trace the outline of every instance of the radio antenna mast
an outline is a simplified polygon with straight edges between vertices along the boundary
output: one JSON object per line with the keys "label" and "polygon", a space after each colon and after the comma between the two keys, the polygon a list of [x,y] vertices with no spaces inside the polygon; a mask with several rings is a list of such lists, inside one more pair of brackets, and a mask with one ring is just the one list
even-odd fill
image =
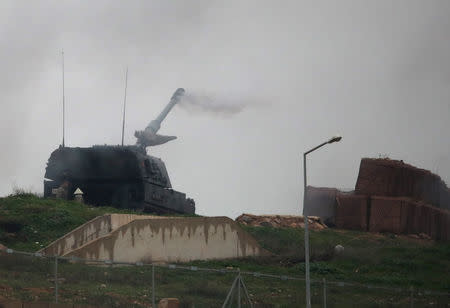
{"label": "radio antenna mast", "polygon": [[123,106],[123,113],[122,130],[122,147],[124,144],[124,133],[125,123],[126,107],[127,89],[127,85],[128,71],[128,67],[126,68],[125,85],[124,101]]}
{"label": "radio antenna mast", "polygon": [[64,75],[64,52],[62,49],[62,95],[63,113],[63,132],[62,143],[62,147],[65,147],[65,94]]}

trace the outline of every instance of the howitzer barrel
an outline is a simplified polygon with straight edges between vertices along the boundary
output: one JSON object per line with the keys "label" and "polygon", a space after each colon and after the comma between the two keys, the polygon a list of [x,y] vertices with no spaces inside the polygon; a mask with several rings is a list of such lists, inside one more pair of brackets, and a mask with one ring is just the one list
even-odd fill
{"label": "howitzer barrel", "polygon": [[142,131],[136,131],[135,136],[137,139],[136,144],[144,148],[149,146],[153,146],[163,144],[171,140],[177,139],[175,136],[165,136],[157,134],[161,126],[161,123],[174,106],[178,103],[182,95],[184,95],[185,91],[183,88],[178,88],[174,93],[171,98],[169,102],[158,116],[158,117],[150,122],[146,128]]}
{"label": "howitzer barrel", "polygon": [[162,122],[171,110],[179,101],[182,95],[184,95],[185,91],[183,88],[178,88],[174,93],[171,98],[169,102],[155,120],[152,120],[146,128],[147,129],[145,130],[150,129],[152,133],[156,134],[160,128]]}

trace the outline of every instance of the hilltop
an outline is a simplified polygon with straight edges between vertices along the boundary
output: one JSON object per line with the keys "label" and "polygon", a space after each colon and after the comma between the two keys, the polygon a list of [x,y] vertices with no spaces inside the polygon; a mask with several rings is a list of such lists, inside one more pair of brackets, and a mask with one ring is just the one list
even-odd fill
{"label": "hilltop", "polygon": [[[313,279],[325,278],[329,281],[339,281],[407,288],[411,286],[415,288],[450,292],[450,243],[399,236],[392,234],[380,234],[334,229],[330,228],[318,231],[311,230],[311,275]],[[69,201],[45,199],[29,194],[17,194],[0,199],[0,243],[17,250],[36,251],[80,225],[100,215],[107,213],[138,213],[128,210],[124,210],[108,207],[90,207],[86,205]],[[254,227],[242,225],[263,247],[273,253],[272,257],[230,260],[196,261],[188,264],[200,267],[217,268],[240,268],[241,270],[304,277],[304,236],[303,229],[293,228]],[[334,251],[334,247],[339,244],[344,246],[345,251],[337,256]],[[166,289],[181,288],[180,284],[172,285],[167,281]],[[135,268],[121,270],[131,275]],[[90,288],[88,284],[85,291],[89,299]],[[118,283],[122,288],[126,282],[118,279]],[[84,267],[76,271],[93,271]],[[16,287],[20,288],[21,283],[16,281]],[[24,280],[23,285],[30,284]],[[206,289],[203,285],[199,289]]]}
{"label": "hilltop", "polygon": [[13,249],[33,252],[38,250],[60,237],[84,223],[98,216],[108,213],[124,213],[139,214],[134,211],[127,209],[119,209],[111,207],[91,207],[87,205],[72,201],[68,201],[60,199],[45,199],[29,193],[18,193],[0,199],[0,242],[6,246]]}

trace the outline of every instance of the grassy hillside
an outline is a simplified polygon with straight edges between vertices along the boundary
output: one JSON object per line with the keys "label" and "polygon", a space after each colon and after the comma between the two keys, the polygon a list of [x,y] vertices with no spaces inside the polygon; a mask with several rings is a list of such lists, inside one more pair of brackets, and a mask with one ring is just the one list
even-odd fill
{"label": "grassy hillside", "polygon": [[89,207],[86,205],[71,201],[46,199],[40,198],[32,194],[23,193],[0,198],[0,242],[6,246],[14,249],[26,251],[36,251],[80,225],[100,215],[107,213],[134,213],[128,209],[128,211],[107,207]]}
{"label": "grassy hillside", "polygon": [[[406,289],[412,286],[416,289],[426,289],[450,293],[450,243],[442,243],[386,234],[379,234],[331,229],[311,233],[311,277],[316,280],[341,281]],[[0,242],[9,247],[20,250],[35,251],[83,223],[99,215],[115,212],[129,213],[112,208],[92,208],[78,203],[43,199],[28,194],[21,194],[0,199]],[[61,275],[65,280],[61,287],[61,299],[92,303],[106,303],[111,307],[117,307],[124,303],[134,302],[136,307],[147,307],[150,294],[151,270],[147,267],[112,267],[108,268],[61,262],[60,267]],[[188,264],[201,267],[216,268],[230,268],[262,273],[274,273],[278,275],[304,276],[304,230],[290,228],[252,227],[242,226],[265,248],[273,253],[273,257],[217,261],[198,261]],[[216,307],[224,299],[234,276],[201,272],[177,271],[158,268],[156,276],[157,284],[156,297],[175,296],[182,298],[186,308],[192,302],[197,307]],[[19,297],[25,299],[52,299],[52,276],[53,266],[51,261],[33,261],[28,258],[19,262],[12,256],[0,256],[0,297]],[[304,282],[270,280],[246,276],[245,280],[255,302],[279,304],[283,307],[293,307],[290,303],[304,300]],[[377,302],[379,307],[407,301],[410,293],[390,294],[385,291],[370,291],[353,287],[333,289],[330,285],[330,298],[336,303],[335,307],[347,307],[359,299],[362,307],[368,302]],[[345,251],[339,255],[333,253],[336,244],[344,245]],[[313,284],[313,294],[320,296],[321,284]],[[424,303],[431,300],[423,298]]]}
{"label": "grassy hillside", "polygon": [[[404,287],[413,286],[417,288],[433,289],[450,292],[450,243],[442,243],[430,241],[412,239],[405,236],[397,236],[390,234],[377,234],[345,230],[327,229],[326,230],[310,232],[311,264],[311,277],[318,279],[325,278],[329,280],[335,280],[398,287]],[[234,265],[252,271],[267,271],[292,275],[304,275],[304,234],[303,229],[279,229],[267,227],[243,227],[256,238],[263,247],[275,253],[276,256],[267,260],[256,260],[242,261]],[[344,246],[344,252],[338,255],[334,254],[333,248],[339,244]],[[215,262],[219,265],[229,264],[229,262]]]}

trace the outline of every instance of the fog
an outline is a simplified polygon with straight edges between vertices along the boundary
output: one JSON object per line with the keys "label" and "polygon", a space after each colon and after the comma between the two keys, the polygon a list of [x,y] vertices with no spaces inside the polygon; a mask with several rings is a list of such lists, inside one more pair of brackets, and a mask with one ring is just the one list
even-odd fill
{"label": "fog", "polygon": [[361,158],[387,156],[436,172],[449,184],[450,180],[450,1],[444,1],[193,1],[38,1],[1,0],[0,5],[0,58],[2,70],[0,77],[1,102],[0,109],[0,195],[8,195],[15,186],[41,193],[46,162],[50,154],[62,141],[62,103],[61,49],[65,55],[66,146],[90,146],[94,144],[120,144],[125,71],[128,66],[127,112],[124,143],[135,144],[134,131],[143,129],[163,108],[176,88],[185,88],[189,99],[201,102],[176,106],[163,123],[160,133],[179,136],[176,140],[148,150],[165,161],[174,188],[195,199],[198,214],[236,217],[243,212],[258,213],[300,214],[302,209],[302,153],[336,134],[344,136],[341,142],[331,144],[308,156],[308,181],[310,185],[354,188]]}

